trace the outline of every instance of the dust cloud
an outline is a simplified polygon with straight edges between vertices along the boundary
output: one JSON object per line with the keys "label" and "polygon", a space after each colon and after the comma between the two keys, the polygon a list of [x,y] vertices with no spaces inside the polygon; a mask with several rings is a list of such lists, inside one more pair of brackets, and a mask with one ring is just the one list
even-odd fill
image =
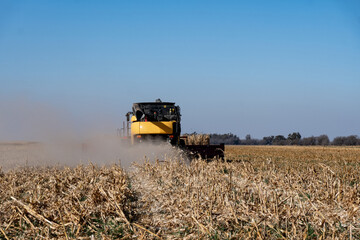
{"label": "dust cloud", "polygon": [[[106,130],[95,127],[105,125],[110,121],[99,121],[88,124],[82,119],[75,119],[73,114],[65,109],[49,105],[42,102],[32,101],[28,99],[14,99],[12,100],[0,100],[0,168],[5,171],[18,167],[29,166],[66,166],[73,167],[80,164],[86,165],[90,163],[102,166],[116,163],[121,165],[124,169],[128,169],[133,162],[137,162],[162,160],[176,156],[182,153],[178,149],[174,149],[170,144],[164,143],[159,144],[149,143],[143,143],[136,145],[131,145],[129,139],[121,139],[116,133],[116,126],[109,126]],[[119,113],[119,125],[120,127],[121,116]]]}

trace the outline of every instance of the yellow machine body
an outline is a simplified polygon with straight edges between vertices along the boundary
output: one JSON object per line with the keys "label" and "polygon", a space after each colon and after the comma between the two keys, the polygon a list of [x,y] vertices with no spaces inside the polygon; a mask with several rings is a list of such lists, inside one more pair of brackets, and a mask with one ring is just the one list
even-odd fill
{"label": "yellow machine body", "polygon": [[[134,143],[149,141],[157,142],[160,141],[167,141],[174,145],[178,144],[181,130],[180,123],[180,110],[179,106],[175,106],[175,103],[169,102],[161,102],[161,100],[156,100],[156,102],[148,102],[134,103],[132,108],[132,112],[128,112],[126,115],[127,117],[127,125],[128,127],[130,122],[130,134],[126,134],[131,136],[131,141],[134,145]],[[127,129],[129,130],[129,126]]]}
{"label": "yellow machine body", "polygon": [[177,121],[169,121],[149,122],[135,122],[137,121],[131,123],[131,135],[135,135],[152,134],[162,134],[169,135],[173,134],[173,123]]}

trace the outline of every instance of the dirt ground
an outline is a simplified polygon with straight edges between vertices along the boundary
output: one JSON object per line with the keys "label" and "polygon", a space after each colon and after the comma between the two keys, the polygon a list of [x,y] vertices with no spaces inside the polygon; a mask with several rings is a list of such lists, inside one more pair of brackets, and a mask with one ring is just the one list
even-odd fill
{"label": "dirt ground", "polygon": [[44,150],[41,144],[32,142],[0,142],[0,166],[4,171],[21,166],[30,166],[28,165],[34,166],[47,164],[50,163],[46,159],[44,154]]}
{"label": "dirt ground", "polygon": [[169,157],[178,154],[178,150],[169,145],[147,144],[143,144],[140,146],[131,146],[121,142],[117,139],[106,137],[101,138],[94,138],[85,142],[73,141],[65,141],[50,143],[26,142],[0,142],[0,170],[7,171],[15,168],[31,166],[32,167],[43,166],[65,166],[74,167],[78,165],[86,165],[90,163],[101,166],[115,164],[120,164],[125,170],[130,168],[133,162],[142,162],[145,160],[152,161],[161,160],[165,157]]}

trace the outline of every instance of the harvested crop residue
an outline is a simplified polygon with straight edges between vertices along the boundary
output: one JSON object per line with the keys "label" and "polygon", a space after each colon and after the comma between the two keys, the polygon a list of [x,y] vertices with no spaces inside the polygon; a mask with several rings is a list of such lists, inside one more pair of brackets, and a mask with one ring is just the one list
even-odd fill
{"label": "harvested crop residue", "polygon": [[360,233],[360,148],[334,147],[230,147],[226,146],[226,157],[231,158],[232,162],[194,160],[190,164],[180,156],[172,155],[157,161],[144,161],[135,163],[131,169],[125,171],[118,165],[114,164],[98,167],[91,164],[69,168],[63,167],[14,169],[0,174],[0,238],[42,238],[105,239],[123,238],[128,239],[317,239],[360,239]]}
{"label": "harvested crop residue", "polygon": [[79,166],[75,168],[26,168],[2,173],[0,180],[0,219],[2,236],[8,239],[21,238],[25,239],[43,237],[48,239],[55,238],[71,238],[88,237],[92,235],[99,236],[120,236],[128,227],[127,222],[132,219],[131,210],[131,199],[133,199],[133,193],[128,187],[128,180],[126,174],[119,166],[115,165],[109,168],[101,168],[90,165],[88,166]]}

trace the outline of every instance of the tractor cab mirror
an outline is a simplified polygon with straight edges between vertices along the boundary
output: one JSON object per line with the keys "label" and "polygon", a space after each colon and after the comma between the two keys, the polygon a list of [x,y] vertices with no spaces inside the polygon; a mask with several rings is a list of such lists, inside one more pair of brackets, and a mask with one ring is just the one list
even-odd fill
{"label": "tractor cab mirror", "polygon": [[137,121],[137,120],[136,116],[132,116],[131,118],[131,122],[133,122]]}

